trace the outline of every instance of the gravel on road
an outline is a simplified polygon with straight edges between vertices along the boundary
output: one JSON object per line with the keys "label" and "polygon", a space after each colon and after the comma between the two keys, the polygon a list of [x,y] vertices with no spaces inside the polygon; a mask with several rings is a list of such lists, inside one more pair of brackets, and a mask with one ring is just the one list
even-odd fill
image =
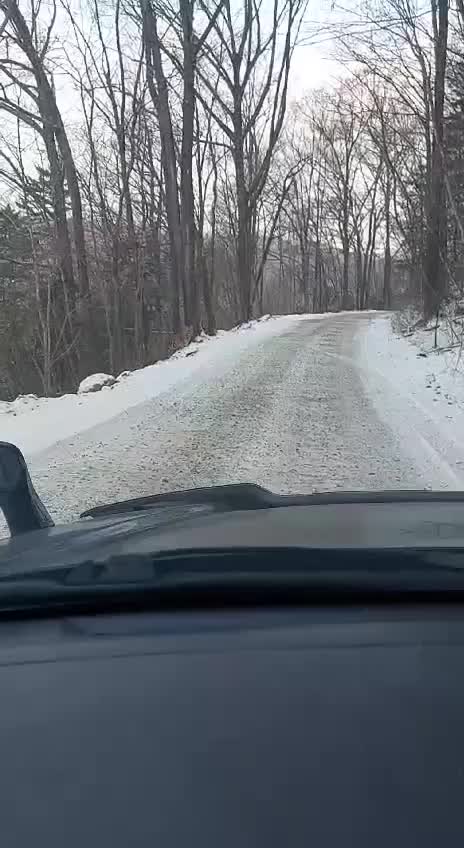
{"label": "gravel on road", "polygon": [[174,489],[243,481],[256,482],[281,493],[345,489],[423,488],[430,484],[428,469],[412,461],[400,435],[379,417],[370,398],[359,362],[358,339],[374,316],[344,315],[306,322],[298,320],[283,332],[241,353],[222,375],[195,375],[191,382],[128,410],[114,418],[32,457],[31,470],[36,487],[56,521],[70,520],[92,505]]}

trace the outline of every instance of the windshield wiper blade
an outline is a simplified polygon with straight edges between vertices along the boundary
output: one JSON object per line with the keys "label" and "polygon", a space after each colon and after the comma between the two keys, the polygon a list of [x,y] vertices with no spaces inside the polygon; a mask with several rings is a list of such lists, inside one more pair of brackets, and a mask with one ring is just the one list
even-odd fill
{"label": "windshield wiper blade", "polygon": [[256,484],[240,483],[183,490],[157,494],[94,507],[82,513],[80,517],[97,517],[114,514],[141,511],[155,507],[173,504],[191,506],[198,505],[209,506],[216,511],[253,510],[298,506],[341,504],[384,504],[389,503],[464,502],[464,491],[399,490],[372,492],[361,491],[321,492],[306,494],[278,495]]}
{"label": "windshield wiper blade", "polygon": [[157,494],[94,507],[82,513],[80,518],[89,517],[97,517],[112,514],[146,510],[153,507],[171,504],[191,506],[200,505],[208,505],[217,510],[246,510],[267,509],[281,504],[282,496],[277,495],[256,484],[249,484],[245,483],[206,487]]}

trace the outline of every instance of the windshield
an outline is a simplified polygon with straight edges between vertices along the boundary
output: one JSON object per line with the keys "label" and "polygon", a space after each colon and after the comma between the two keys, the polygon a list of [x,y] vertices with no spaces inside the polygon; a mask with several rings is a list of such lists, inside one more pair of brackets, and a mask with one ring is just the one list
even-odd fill
{"label": "windshield", "polygon": [[315,0],[197,0],[168,4],[152,0],[52,0],[48,3],[0,0],[0,439],[15,443],[26,456],[36,489],[56,522],[70,521],[96,505],[175,490],[229,483],[254,482],[281,494],[363,490],[464,488],[463,255],[464,9],[444,2],[322,3]]}

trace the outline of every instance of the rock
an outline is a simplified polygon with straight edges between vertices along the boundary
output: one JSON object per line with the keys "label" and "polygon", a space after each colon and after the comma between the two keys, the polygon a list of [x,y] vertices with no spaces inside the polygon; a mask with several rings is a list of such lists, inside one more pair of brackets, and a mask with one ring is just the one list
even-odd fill
{"label": "rock", "polygon": [[423,358],[427,358],[427,353],[424,351],[422,351],[418,353],[417,356]]}
{"label": "rock", "polygon": [[103,373],[98,373],[89,376],[82,381],[79,386],[78,391],[79,394],[96,392],[107,386],[113,386],[116,382],[116,378],[111,375]]}

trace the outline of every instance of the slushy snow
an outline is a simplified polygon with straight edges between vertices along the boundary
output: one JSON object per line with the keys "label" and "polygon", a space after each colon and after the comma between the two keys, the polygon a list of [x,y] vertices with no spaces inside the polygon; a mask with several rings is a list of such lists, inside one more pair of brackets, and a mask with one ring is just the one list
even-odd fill
{"label": "slushy snow", "polygon": [[133,372],[122,372],[114,385],[103,385],[100,391],[93,391],[92,386],[102,378],[113,377],[103,374],[91,375],[82,382],[78,393],[65,395],[58,398],[38,398],[34,395],[21,396],[12,402],[0,402],[0,440],[14,442],[27,457],[45,449],[57,442],[67,439],[115,417],[130,408],[146,402],[189,382],[192,378],[208,380],[227,371],[241,353],[284,331],[302,316],[266,316],[258,321],[253,321],[229,331],[219,331],[216,337],[202,336],[196,341],[174,354],[168,359]]}
{"label": "slushy snow", "polygon": [[320,316],[292,316],[256,321],[213,338],[201,338],[166,361],[120,377],[115,384],[97,391],[48,400],[28,396],[0,406],[0,438],[17,443],[29,460],[33,482],[56,521],[76,518],[82,510],[101,503],[177,489],[245,481],[256,482],[278,492],[367,489],[464,489],[464,376],[442,357],[430,353],[424,358],[412,339],[395,334],[389,314],[352,313]]}

